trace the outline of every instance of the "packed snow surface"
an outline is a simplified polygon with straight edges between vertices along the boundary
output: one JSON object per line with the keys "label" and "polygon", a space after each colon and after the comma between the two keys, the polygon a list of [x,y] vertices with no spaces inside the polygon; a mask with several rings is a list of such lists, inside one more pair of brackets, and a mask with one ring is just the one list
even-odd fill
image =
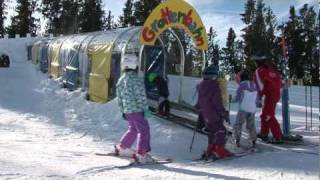
{"label": "packed snow surface", "polygon": [[[70,92],[59,87],[58,81],[48,79],[46,74],[42,74],[30,62],[14,62],[9,69],[0,68],[0,179],[118,179],[223,179],[319,179],[319,122],[318,118],[319,106],[318,88],[314,88],[313,107],[313,131],[310,130],[310,119],[308,123],[309,130],[305,129],[304,87],[292,87],[290,106],[292,132],[303,135],[307,145],[288,149],[284,147],[266,149],[261,152],[240,158],[212,163],[192,162],[191,160],[200,155],[206,146],[206,136],[196,134],[192,152],[188,152],[193,133],[191,130],[158,118],[149,118],[152,137],[152,155],[161,158],[173,158],[174,162],[170,164],[136,167],[124,169],[112,169],[112,165],[122,165],[127,164],[129,160],[112,157],[106,157],[96,156],[95,153],[110,152],[126,130],[127,126],[126,121],[122,120],[115,100],[105,104],[98,104],[86,101],[84,92],[78,91]],[[231,117],[234,121],[237,106],[232,104]],[[229,83],[229,90],[231,94],[237,86],[233,83]],[[281,104],[278,105],[277,116],[281,121]],[[256,115],[257,127],[259,127],[258,115]],[[233,148],[229,143],[228,147]]]}

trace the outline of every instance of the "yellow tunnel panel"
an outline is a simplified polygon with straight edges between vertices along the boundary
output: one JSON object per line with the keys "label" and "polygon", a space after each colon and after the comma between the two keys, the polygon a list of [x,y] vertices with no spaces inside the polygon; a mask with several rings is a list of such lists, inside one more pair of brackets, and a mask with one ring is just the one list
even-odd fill
{"label": "yellow tunnel panel", "polygon": [[88,50],[88,54],[91,66],[91,70],[89,76],[89,85],[88,92],[90,100],[94,101],[95,102],[104,103],[108,101],[109,93],[109,82],[111,69],[112,43],[108,44],[96,45],[91,46]]}
{"label": "yellow tunnel panel", "polygon": [[52,49],[51,63],[50,68],[50,76],[54,79],[58,78],[60,75],[60,45],[55,45]]}

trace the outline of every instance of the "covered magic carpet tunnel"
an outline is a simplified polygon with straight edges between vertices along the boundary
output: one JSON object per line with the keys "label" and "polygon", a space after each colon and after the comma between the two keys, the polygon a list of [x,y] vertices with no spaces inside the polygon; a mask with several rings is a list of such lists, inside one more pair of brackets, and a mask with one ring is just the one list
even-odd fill
{"label": "covered magic carpet tunnel", "polygon": [[82,34],[77,34],[47,39],[40,40],[34,43],[30,49],[33,64],[36,64],[41,71],[48,74],[52,79],[59,79],[63,86],[71,91],[80,88],[87,93],[88,100],[100,103],[104,103],[110,100],[116,96],[115,92],[116,84],[122,72],[120,68],[121,58],[126,54],[135,53],[139,58],[139,76],[144,77],[145,81],[147,95],[150,100],[157,100],[158,96],[157,89],[154,84],[150,83],[146,78],[149,73],[154,73],[168,79],[168,83],[170,95],[169,98],[170,102],[188,106],[193,105],[195,100],[194,96],[201,72],[205,65],[206,59],[205,52],[208,47],[207,36],[205,28],[199,16],[192,6],[182,0],[168,0],[156,7],[145,22],[144,26],[121,28],[112,30]]}

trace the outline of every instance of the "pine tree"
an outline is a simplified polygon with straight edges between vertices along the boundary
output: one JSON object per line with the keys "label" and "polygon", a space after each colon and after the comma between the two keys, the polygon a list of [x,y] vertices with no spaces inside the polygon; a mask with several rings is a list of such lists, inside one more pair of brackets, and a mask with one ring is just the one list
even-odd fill
{"label": "pine tree", "polygon": [[304,39],[303,35],[303,31],[301,22],[296,14],[295,8],[292,5],[290,8],[289,14],[290,12],[289,20],[286,24],[284,31],[288,48],[288,55],[289,77],[292,78],[296,78],[301,79],[304,75],[304,67],[303,62],[304,56],[303,58],[305,46],[303,39]]}
{"label": "pine tree", "polygon": [[275,17],[270,7],[265,7],[263,0],[259,0],[256,2],[253,0],[248,0],[245,6],[245,13],[241,14],[242,20],[247,26],[242,30],[244,33],[242,36],[244,40],[244,50],[246,62],[246,67],[252,70],[255,68],[254,62],[250,60],[251,56],[258,52],[262,52],[272,57],[274,50],[278,47],[275,43],[275,30],[276,24]]}
{"label": "pine tree", "polygon": [[78,32],[78,19],[80,2],[76,1],[78,0],[73,1],[67,0],[63,0],[62,3],[62,8],[63,10],[61,14],[61,22],[60,31],[58,31],[62,34],[73,34]]}
{"label": "pine tree", "polygon": [[27,33],[30,33],[31,35],[35,35],[37,30],[37,27],[36,23],[37,19],[32,16],[32,15],[35,10],[36,1],[22,0],[17,0],[17,5],[16,9],[17,15],[13,17],[12,16],[12,21],[10,26],[9,26],[7,30],[9,34],[12,38],[15,34],[20,34],[20,36],[25,37]]}
{"label": "pine tree", "polygon": [[236,40],[236,36],[235,31],[231,28],[230,27],[227,38],[226,46],[227,47],[223,48],[223,56],[224,54],[223,61],[223,65],[225,73],[232,75],[240,71],[241,69],[241,64],[238,58],[237,57],[237,52],[236,48],[237,48]]}
{"label": "pine tree", "polygon": [[103,30],[105,22],[105,13],[102,9],[102,1],[100,0],[85,0],[83,4],[82,5],[83,8],[81,9],[79,19],[79,24],[80,32],[90,32]]}
{"label": "pine tree", "polygon": [[255,16],[255,0],[247,0],[247,3],[245,5],[245,13],[240,15],[242,16],[241,20],[247,25],[251,24]]}
{"label": "pine tree", "polygon": [[62,6],[62,0],[53,0],[55,1],[49,0],[42,0],[41,9],[42,14],[48,21],[47,25],[46,26],[46,33],[52,33],[55,35],[61,34],[62,20],[61,18],[63,9]]}
{"label": "pine tree", "polygon": [[110,30],[116,28],[116,26],[113,20],[114,16],[112,15],[110,9],[108,12],[108,15],[106,19],[106,30]]}
{"label": "pine tree", "polygon": [[244,40],[244,52],[246,56],[247,61],[249,58],[253,53],[252,47],[253,47],[252,43],[254,40],[254,36],[253,31],[254,31],[253,27],[252,23],[253,24],[255,16],[255,10],[256,12],[255,5],[255,1],[253,0],[247,0],[247,2],[245,5],[245,13],[240,15],[242,16],[242,21],[245,23],[246,27],[242,30],[244,33],[242,36]]}
{"label": "pine tree", "polygon": [[[278,48],[276,42],[275,44],[276,38],[275,34],[277,26],[276,19],[276,17],[270,7],[268,7],[266,11],[265,19],[266,27],[266,31],[265,38],[266,36],[265,42],[266,40],[266,49],[267,49],[270,51],[266,53],[271,57],[273,57],[273,59],[278,58],[279,54],[276,53],[276,49]],[[278,59],[277,60],[278,62]]]}
{"label": "pine tree", "polygon": [[318,70],[319,72],[319,67],[315,65],[319,64],[318,63],[318,59],[314,59],[314,55],[317,50],[316,48],[317,44],[316,27],[316,21],[317,15],[313,7],[309,7],[306,3],[300,10],[301,20],[302,18],[303,31],[305,36],[304,40],[305,46],[305,51],[304,49],[305,55],[303,61],[304,59],[303,65],[304,63],[304,74],[308,81],[312,83],[312,80],[314,80],[318,79],[319,75]]}
{"label": "pine tree", "polygon": [[0,0],[0,38],[3,38],[5,33],[4,22],[6,18],[6,13],[5,9],[6,5],[5,0]]}
{"label": "pine tree", "polygon": [[290,7],[290,11],[289,21],[282,27],[287,41],[288,51],[289,72],[289,77],[293,78],[304,79],[306,84],[307,83],[319,84],[319,60],[318,62],[319,54],[318,47],[316,18],[317,18],[316,12],[314,11],[313,7],[309,7],[307,3],[299,10],[299,14],[297,15],[294,7]]}
{"label": "pine tree", "polygon": [[139,0],[134,3],[134,16],[136,19],[136,21],[134,25],[138,26],[142,26],[146,20],[148,16],[149,16],[153,9],[161,3],[161,0]]}
{"label": "pine tree", "polygon": [[[245,60],[244,55],[244,44],[243,40],[238,40],[235,42],[236,46],[236,58],[238,62],[239,66],[239,70],[240,68],[242,71],[244,64]],[[235,73],[237,73],[236,71]]]}
{"label": "pine tree", "polygon": [[123,9],[123,14],[121,15],[119,19],[119,23],[121,27],[127,27],[135,24],[136,20],[133,15],[133,0],[127,0],[125,4],[125,7]]}
{"label": "pine tree", "polygon": [[207,60],[210,62],[207,62],[207,64],[208,66],[208,63],[213,64],[217,66],[219,66],[220,54],[220,48],[216,40],[217,35],[215,31],[214,31],[212,27],[210,27],[208,35],[208,45]]}

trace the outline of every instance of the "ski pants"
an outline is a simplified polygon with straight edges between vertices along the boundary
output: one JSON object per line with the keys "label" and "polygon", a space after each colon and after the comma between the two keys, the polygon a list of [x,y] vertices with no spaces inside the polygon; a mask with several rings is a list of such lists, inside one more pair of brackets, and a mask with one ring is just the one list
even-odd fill
{"label": "ski pants", "polygon": [[127,132],[123,135],[120,141],[121,146],[126,148],[130,148],[137,139],[137,152],[139,153],[143,153],[148,152],[151,150],[150,143],[150,129],[148,121],[144,118],[144,113],[142,112],[138,112],[140,113],[129,113],[125,114],[126,119],[128,122],[128,128]]}
{"label": "ski pants", "polygon": [[170,112],[170,104],[167,98],[163,97],[161,97],[160,96],[159,101],[158,111],[164,113],[168,115]]}
{"label": "ski pants", "polygon": [[249,134],[251,140],[254,141],[256,140],[257,136],[255,124],[255,115],[256,114],[247,112],[239,111],[237,114],[236,121],[234,125],[234,136],[236,140],[240,140],[242,131],[242,127],[245,122],[246,124],[246,128]]}
{"label": "ski pants", "polygon": [[223,119],[220,119],[216,121],[213,121],[205,118],[206,117],[202,115],[203,119],[204,118],[205,126],[208,131],[208,145],[212,144],[217,145],[225,145],[226,141],[226,129],[223,123],[224,122]]}
{"label": "ski pants", "polygon": [[261,116],[260,114],[261,122],[261,132],[260,132],[262,136],[268,136],[270,130],[275,139],[280,140],[282,137],[282,132],[279,124],[275,116],[275,113],[276,105],[279,100],[280,99],[274,99],[268,96],[266,96],[263,107],[262,112]]}

